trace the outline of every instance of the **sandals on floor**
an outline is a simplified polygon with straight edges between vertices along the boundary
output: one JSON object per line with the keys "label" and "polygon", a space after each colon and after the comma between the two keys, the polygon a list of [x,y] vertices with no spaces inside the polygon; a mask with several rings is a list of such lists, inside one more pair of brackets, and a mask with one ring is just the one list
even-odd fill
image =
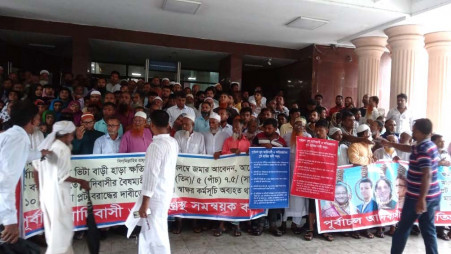
{"label": "sandals on floor", "polygon": [[437,237],[445,241],[449,241],[450,239],[449,234],[444,233],[446,232],[442,232],[438,234],[437,233]]}
{"label": "sandals on floor", "polygon": [[373,234],[368,230],[363,230],[362,233],[363,236],[367,238],[372,239],[374,238],[374,234]]}
{"label": "sandals on floor", "polygon": [[375,236],[379,238],[384,238],[384,232],[383,231],[378,229],[376,232]]}
{"label": "sandals on floor", "polygon": [[216,228],[218,229],[214,229],[213,234],[213,236],[218,237],[222,235],[225,230],[226,229]]}
{"label": "sandals on floor", "polygon": [[352,238],[357,239],[361,239],[361,237],[359,233],[360,232],[352,232],[351,235]]}
{"label": "sandals on floor", "polygon": [[258,228],[254,228],[252,231],[252,235],[256,236],[260,236],[263,232],[263,228],[257,227]]}
{"label": "sandals on floor", "polygon": [[386,233],[387,235],[392,236],[393,236],[396,230],[396,227],[394,226],[390,226],[390,230],[387,232]]}
{"label": "sandals on floor", "polygon": [[313,238],[313,231],[311,230],[307,230],[307,231],[304,235],[304,239],[307,241],[311,241]]}
{"label": "sandals on floor", "polygon": [[322,235],[324,238],[326,240],[330,242],[334,240],[334,239],[333,235],[325,233],[326,234],[322,234]]}
{"label": "sandals on floor", "polygon": [[282,231],[280,230],[276,227],[273,227],[269,229],[269,232],[273,234],[274,236],[279,237],[283,235]]}
{"label": "sandals on floor", "polygon": [[240,228],[235,227],[233,230],[233,236],[237,237],[241,236],[241,232]]}
{"label": "sandals on floor", "polygon": [[291,229],[294,234],[301,234],[302,232],[302,228],[293,223],[292,224]]}

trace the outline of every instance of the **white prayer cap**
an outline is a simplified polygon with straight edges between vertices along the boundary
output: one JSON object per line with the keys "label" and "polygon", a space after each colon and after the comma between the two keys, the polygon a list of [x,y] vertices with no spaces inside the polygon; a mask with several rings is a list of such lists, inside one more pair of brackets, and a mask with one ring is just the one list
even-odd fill
{"label": "white prayer cap", "polygon": [[40,72],[40,76],[41,75],[45,73],[45,74],[49,75],[49,71],[45,70],[41,70]]}
{"label": "white prayer cap", "polygon": [[171,81],[170,84],[171,85],[175,85],[177,83],[175,81]]}
{"label": "white prayer cap", "polygon": [[214,101],[215,100],[211,97],[206,97],[204,100],[204,102],[208,100],[210,100]]}
{"label": "white prayer cap", "polygon": [[158,96],[154,98],[154,100],[158,100],[163,101],[161,97]]}
{"label": "white prayer cap", "polygon": [[145,112],[141,111],[139,111],[135,113],[134,117],[140,117],[145,119],[146,120],[147,120],[147,116]]}
{"label": "white prayer cap", "polygon": [[192,94],[186,94],[186,97],[189,97],[194,98]]}
{"label": "white prayer cap", "polygon": [[364,124],[360,125],[357,129],[357,133],[361,133],[368,130],[368,131],[372,132],[370,130],[370,128],[367,124]]}
{"label": "white prayer cap", "polygon": [[249,99],[248,103],[249,102],[251,104],[256,105],[256,101],[253,99]]}
{"label": "white prayer cap", "polygon": [[163,78],[162,81],[171,81],[167,78]]}
{"label": "white prayer cap", "polygon": [[174,83],[174,86],[181,86],[181,84],[179,83]]}
{"label": "white prayer cap", "polygon": [[337,131],[341,131],[341,129],[336,127],[333,127],[329,129],[329,131],[328,135],[330,136],[334,135]]}
{"label": "white prayer cap", "polygon": [[221,122],[221,118],[217,113],[213,112],[211,112],[209,118],[210,119],[214,119],[218,121],[219,122]]}
{"label": "white prayer cap", "polygon": [[100,96],[101,95],[100,91],[94,90],[92,91],[91,91],[90,95],[99,95]]}
{"label": "white prayer cap", "polygon": [[47,136],[41,143],[38,147],[38,151],[44,150],[48,150],[56,139],[56,135],[63,135],[67,134],[72,133],[76,130],[76,128],[72,121],[58,121],[53,125],[52,132],[49,134]]}
{"label": "white prayer cap", "polygon": [[187,118],[193,121],[194,124],[195,120],[195,115],[189,114],[187,114],[183,117],[186,118]]}

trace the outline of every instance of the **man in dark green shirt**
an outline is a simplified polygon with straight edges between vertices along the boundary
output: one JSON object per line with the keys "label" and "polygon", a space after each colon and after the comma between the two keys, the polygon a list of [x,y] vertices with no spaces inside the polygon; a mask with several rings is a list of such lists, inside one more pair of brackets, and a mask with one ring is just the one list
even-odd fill
{"label": "man in dark green shirt", "polygon": [[72,142],[73,147],[71,152],[74,154],[92,154],[94,145],[96,139],[104,135],[101,131],[94,130],[94,124],[95,122],[94,115],[90,113],[84,113],[81,118],[81,126],[76,129],[75,138]]}

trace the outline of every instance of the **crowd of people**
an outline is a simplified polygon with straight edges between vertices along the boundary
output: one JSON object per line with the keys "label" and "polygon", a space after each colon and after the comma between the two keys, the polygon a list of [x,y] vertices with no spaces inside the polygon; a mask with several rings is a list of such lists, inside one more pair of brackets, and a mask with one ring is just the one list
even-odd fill
{"label": "crowd of people", "polygon": [[[393,144],[413,146],[412,131],[415,120],[411,111],[407,106],[408,97],[404,94],[397,95],[397,106],[387,111],[379,106],[379,98],[374,95],[364,95],[360,103],[355,103],[352,97],[335,96],[335,105],[329,108],[323,103],[323,97],[320,93],[308,100],[305,107],[300,107],[298,101],[286,103],[283,90],[274,95],[266,94],[259,85],[251,91],[243,90],[239,83],[217,84],[201,90],[199,85],[185,87],[166,78],[153,77],[149,82],[120,79],[120,73],[113,71],[109,79],[99,78],[92,84],[80,76],[75,78],[71,73],[64,74],[60,84],[52,84],[48,71],[42,70],[37,76],[30,72],[13,73],[1,78],[0,97],[0,123],[2,132],[14,127],[10,115],[12,107],[20,101],[27,101],[37,106],[39,117],[36,121],[36,127],[30,135],[32,150],[29,154],[38,159],[42,154],[38,148],[43,139],[53,133],[57,122],[64,121],[72,122],[75,127],[75,137],[71,142],[71,154],[104,154],[146,152],[155,135],[151,129],[152,113],[161,110],[166,111],[169,117],[169,134],[177,141],[179,153],[204,154],[212,155],[216,158],[225,154],[247,153],[250,147],[290,147],[294,163],[297,137],[302,136],[339,141],[338,166],[351,164],[365,166],[379,160],[402,160],[409,161],[410,151]],[[241,236],[243,226],[249,234],[261,235],[266,226],[271,234],[281,237],[287,230],[287,220],[291,218],[291,230],[296,234],[303,234],[304,240],[313,240],[316,212],[314,200],[291,195],[288,209],[270,209],[267,217],[249,222],[234,222],[229,225],[223,222],[192,221],[194,233],[213,228],[213,234],[220,237],[230,225],[234,236]],[[373,199],[372,183],[363,181],[361,189],[369,203],[355,209],[354,213],[363,213],[377,206],[391,206],[386,201]],[[434,133],[432,140],[438,148],[440,158],[439,165],[450,166],[451,159],[442,136]],[[387,232],[382,228],[352,232],[347,234],[357,239],[363,236],[370,238],[394,234],[395,229],[393,225]],[[346,197],[346,188],[337,184],[336,201],[323,211],[323,216],[333,216],[341,201],[340,192]],[[178,219],[173,223],[171,231],[176,234],[182,233],[183,220]],[[448,241],[451,235],[444,226],[437,229],[438,237]],[[334,241],[333,234],[322,234],[327,241]],[[400,201],[391,208],[403,205]],[[291,175],[295,164],[291,163]],[[366,185],[370,191],[365,192]]]}

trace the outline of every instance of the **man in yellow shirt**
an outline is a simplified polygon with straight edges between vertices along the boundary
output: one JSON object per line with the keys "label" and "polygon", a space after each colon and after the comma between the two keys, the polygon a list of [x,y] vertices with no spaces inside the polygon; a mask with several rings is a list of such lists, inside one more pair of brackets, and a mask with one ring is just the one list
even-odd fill
{"label": "man in yellow shirt", "polygon": [[[372,145],[369,144],[365,142],[355,142],[357,143],[353,143],[349,146],[348,153],[349,160],[352,164],[356,165],[365,166],[371,164],[374,160],[373,161]],[[370,139],[371,135],[371,131],[368,125],[364,124],[361,124],[357,129],[357,136],[365,138]]]}

